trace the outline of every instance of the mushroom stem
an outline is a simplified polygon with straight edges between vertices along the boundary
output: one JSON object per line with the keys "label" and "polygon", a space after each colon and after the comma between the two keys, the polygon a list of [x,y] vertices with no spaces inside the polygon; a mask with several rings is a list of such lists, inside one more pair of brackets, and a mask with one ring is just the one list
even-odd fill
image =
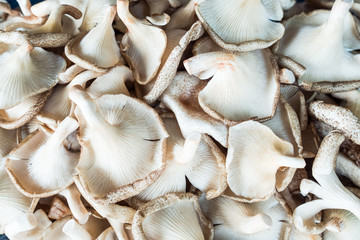
{"label": "mushroom stem", "polygon": [[126,224],[121,222],[116,219],[107,218],[110,224],[113,228],[115,232],[118,239],[121,240],[128,240],[128,238],[126,234],[124,226]]}
{"label": "mushroom stem", "polygon": [[[89,215],[89,213],[83,204],[81,200],[81,195],[74,184],[69,187],[61,192],[60,194],[64,196],[67,200],[70,209],[72,213],[75,218],[80,224],[84,224],[88,221]],[[82,238],[77,238],[80,239]]]}
{"label": "mushroom stem", "polygon": [[181,154],[182,155],[178,158],[176,158],[179,163],[185,164],[189,162],[193,159],[195,155],[199,144],[201,139],[201,134],[198,132],[193,132],[187,137],[186,137]]}
{"label": "mushroom stem", "polygon": [[96,78],[102,74],[100,73],[89,70],[85,70],[87,71],[82,72],[79,74],[71,81],[67,87],[69,89],[74,86],[76,85],[80,85],[81,87],[85,87],[86,82],[92,79]]}
{"label": "mushroom stem", "polygon": [[243,233],[248,234],[254,234],[268,229],[272,227],[272,222],[271,218],[268,215],[261,213],[258,214],[253,216],[248,216],[244,218],[242,222],[238,226],[238,230]]}
{"label": "mushroom stem", "polygon": [[30,9],[31,7],[31,5],[30,0],[17,0],[18,3],[20,7],[22,13],[25,17],[30,16],[32,16],[33,15]]}
{"label": "mushroom stem", "polygon": [[[353,0],[336,0],[334,4],[330,13],[330,15],[326,24],[325,23],[325,28],[327,29],[331,29],[332,31],[336,30],[337,31],[342,32],[342,30],[344,19],[347,13],[351,7],[353,3]],[[341,37],[342,35],[340,34],[336,34]]]}
{"label": "mushroom stem", "polygon": [[65,140],[68,136],[69,135],[79,127],[79,126],[78,122],[74,119],[70,117],[66,117],[59,125],[58,127],[51,137],[48,142],[49,144],[53,144],[58,146],[62,146]]}
{"label": "mushroom stem", "polygon": [[12,237],[21,232],[23,232],[28,231],[33,229],[37,226],[38,222],[34,214],[30,213],[26,213],[24,214],[23,214],[19,217],[13,221],[6,225],[5,229],[5,233],[8,237]]}
{"label": "mushroom stem", "polygon": [[61,73],[58,75],[59,83],[60,84],[64,84],[68,83],[74,79],[78,74],[84,71],[85,71],[85,69],[75,64],[66,69],[66,71]]}
{"label": "mushroom stem", "polygon": [[129,1],[127,0],[118,0],[117,3],[117,13],[119,17],[123,22],[127,28],[131,27],[132,23],[134,23],[136,20],[131,14],[129,11]]}
{"label": "mushroom stem", "polygon": [[79,224],[74,220],[72,219],[65,223],[62,229],[63,232],[72,239],[75,240],[79,239],[86,240],[91,240],[92,238],[92,236]]}
{"label": "mushroom stem", "polygon": [[300,168],[304,168],[306,164],[304,159],[302,158],[297,157],[293,157],[281,155],[280,155],[276,157],[277,160],[276,160],[279,166],[283,167]]}

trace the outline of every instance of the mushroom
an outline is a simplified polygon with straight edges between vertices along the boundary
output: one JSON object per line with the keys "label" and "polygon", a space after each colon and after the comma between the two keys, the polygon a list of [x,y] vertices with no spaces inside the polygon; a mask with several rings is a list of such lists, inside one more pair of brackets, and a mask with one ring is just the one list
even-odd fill
{"label": "mushroom", "polygon": [[87,33],[80,33],[67,44],[65,48],[65,54],[71,61],[83,68],[103,73],[115,65],[123,63],[123,58],[121,57],[120,50],[116,42],[115,33],[112,27],[112,23],[116,13],[116,6],[109,6],[104,17],[99,24]]}
{"label": "mushroom", "polygon": [[359,119],[360,117],[360,108],[359,104],[360,100],[360,91],[358,90],[351,90],[353,91],[341,92],[333,93],[331,94],[332,96],[337,98],[343,100],[342,105],[343,106],[348,109],[352,111]]}
{"label": "mushroom", "polygon": [[290,235],[289,240],[322,240],[322,239],[321,235],[317,234],[316,235],[312,235],[304,233],[303,233],[299,231],[294,227],[292,227]]}
{"label": "mushroom", "polygon": [[185,72],[177,72],[169,87],[166,90],[161,97],[161,102],[164,106],[172,111],[175,115],[183,136],[185,137],[189,136],[193,132],[198,132],[208,134],[221,144],[222,146],[227,147],[228,143],[228,128],[220,121],[211,117],[203,111],[197,100],[199,92],[206,86],[207,81],[202,81],[195,77],[190,75]]}
{"label": "mushroom", "polygon": [[[288,184],[290,182],[282,180],[282,174],[277,174],[279,168],[285,167],[296,168],[301,168],[305,167],[305,161],[300,157],[295,157],[294,146],[290,143],[276,136],[272,130],[263,124],[250,120],[231,127],[229,130],[229,146],[226,161],[226,168],[228,175],[227,177],[230,190],[236,195],[236,199],[247,202],[252,202],[263,201],[269,199],[275,191],[275,186],[283,189],[287,186],[279,183],[283,181]],[[226,192],[225,195],[233,196]]]}
{"label": "mushroom", "polygon": [[[165,32],[161,29],[136,18],[129,12],[129,2],[126,0],[117,0],[117,11],[120,18],[127,27],[127,32],[122,38],[120,46],[125,58],[134,74],[134,78],[138,83],[143,85],[149,83],[156,75],[161,63],[161,59],[166,47],[167,39]],[[144,35],[148,36],[146,38],[140,37]]]}
{"label": "mushroom", "polygon": [[72,215],[72,213],[70,209],[57,197],[55,196],[52,201],[50,207],[48,214],[49,219],[51,219],[58,220],[66,217]]}
{"label": "mushroom", "polygon": [[301,192],[304,196],[310,193],[320,198],[301,205],[296,208],[293,214],[294,224],[296,228],[302,232],[310,234],[318,234],[324,232],[326,228],[327,222],[322,221],[317,224],[314,220],[314,216],[319,212],[325,209],[342,209],[350,211],[358,218],[360,217],[360,199],[357,197],[342,185],[335,172],[335,164],[340,144],[344,141],[345,137],[338,131],[332,131],[323,139],[313,164],[312,173],[318,184],[311,180],[305,179],[302,180],[300,188]]}
{"label": "mushroom", "polygon": [[149,7],[150,11],[150,15],[161,14],[165,12],[170,5],[169,2],[169,0],[145,0]]}
{"label": "mushroom", "polygon": [[360,35],[356,28],[354,20],[349,12],[348,12],[354,0],[337,0],[332,8],[331,12],[313,12],[307,15],[303,13],[294,17],[286,22],[286,33],[280,41],[278,52],[276,53],[287,56],[300,63],[306,68],[306,72],[298,79],[299,85],[306,90],[313,90],[326,93],[338,91],[345,91],[358,88],[360,85],[360,74],[358,58],[356,54],[350,53],[351,49],[358,49],[360,45]]}
{"label": "mushroom", "polygon": [[[318,8],[322,8],[331,9],[334,4],[335,0],[307,0],[307,3]],[[358,0],[354,0],[354,2],[350,9],[352,13],[356,15],[358,18],[360,15],[360,3]]]}
{"label": "mushroom", "polygon": [[356,163],[352,161],[342,153],[339,153],[337,157],[336,164],[336,173],[342,176],[344,176],[348,178],[358,187],[360,187],[360,174],[359,167]]}
{"label": "mushroom", "polygon": [[102,234],[98,236],[97,240],[116,240],[118,239],[113,228],[110,227],[108,228],[101,233]]}
{"label": "mushroom", "polygon": [[191,184],[206,194],[207,199],[216,198],[224,192],[227,186],[226,181],[225,160],[225,156],[211,139],[204,134],[193,132],[185,138],[184,138],[174,117],[163,116],[162,118],[169,136],[167,141],[166,160],[166,167],[164,171],[156,181],[135,197],[148,201],[172,192],[186,192],[186,177]]}
{"label": "mushroom", "polygon": [[332,209],[328,210],[324,210],[323,219],[327,223],[326,228],[323,234],[323,240],[332,240],[353,239],[357,239],[358,237],[357,232],[360,226],[360,220],[354,215],[350,212],[345,210],[337,209]]}
{"label": "mushroom", "polygon": [[88,1],[82,0],[47,0],[45,1],[39,2],[31,6],[31,12],[36,16],[41,17],[45,17],[50,14],[53,10],[58,8],[61,5],[68,5],[74,7],[82,12],[84,12],[85,6],[87,2]]}
{"label": "mushroom", "polygon": [[176,10],[171,16],[170,22],[165,26],[166,31],[167,30],[176,29],[181,29],[188,30],[196,20],[196,16],[195,11],[196,1],[191,0],[185,5]]}
{"label": "mushroom", "polygon": [[14,51],[6,52],[0,54],[0,79],[2,87],[0,91],[1,98],[0,99],[0,109],[7,109],[16,105],[27,98],[46,91],[53,87],[57,82],[57,75],[65,69],[66,64],[63,58],[51,52],[46,51],[41,48],[33,47],[30,43],[26,42]]}
{"label": "mushroom", "polygon": [[164,167],[163,165],[165,146],[165,141],[167,134],[163,124],[154,110],[145,104],[139,101],[123,95],[105,95],[93,101],[81,86],[74,86],[70,92],[69,97],[77,106],[75,110],[75,114],[79,121],[80,125],[79,141],[82,147],[79,164],[76,168],[78,170],[80,181],[85,190],[94,201],[98,203],[106,204],[117,202],[135,195],[144,189],[158,178]]}
{"label": "mushroom", "polygon": [[194,240],[209,239],[213,239],[213,226],[205,217],[202,213],[200,207],[198,200],[198,197],[190,193],[172,193],[155,199],[141,206],[136,213],[132,225],[132,231],[134,239],[147,239],[151,240],[172,239],[190,239]]}
{"label": "mushroom", "polygon": [[290,211],[286,205],[285,201],[277,194],[266,201],[255,203],[243,203],[224,197],[220,197],[211,200],[207,200],[203,197],[200,198],[200,204],[205,216],[208,217],[214,226],[215,234],[214,239],[235,239],[252,240],[256,239],[260,240],[267,239],[287,239],[290,229],[289,225],[287,224],[291,219]]}
{"label": "mushroom", "polygon": [[207,0],[205,1],[197,1],[196,12],[197,16],[212,39],[220,46],[225,49],[232,51],[249,51],[266,48],[270,46],[280,39],[284,33],[284,26],[279,22],[283,16],[283,12],[280,4],[278,0],[274,1],[268,0],[265,1],[231,0],[225,2],[220,0]]}

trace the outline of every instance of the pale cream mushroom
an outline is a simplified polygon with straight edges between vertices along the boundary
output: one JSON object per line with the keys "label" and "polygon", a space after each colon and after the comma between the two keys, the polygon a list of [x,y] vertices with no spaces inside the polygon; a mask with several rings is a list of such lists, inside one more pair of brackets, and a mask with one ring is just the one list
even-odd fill
{"label": "pale cream mushroom", "polygon": [[7,109],[16,105],[27,98],[46,91],[53,87],[58,82],[57,75],[65,69],[66,64],[63,58],[51,52],[46,51],[41,48],[35,47],[35,48],[28,42],[20,46],[15,51],[3,52],[0,56],[0,81],[2,87],[0,91],[1,98],[0,101],[0,109]]}
{"label": "pale cream mushroom", "polygon": [[106,13],[102,20],[93,28],[87,33],[81,33],[67,44],[65,48],[65,54],[71,61],[83,68],[103,73],[115,65],[123,63],[123,59],[120,53],[120,49],[116,42],[115,33],[112,27],[112,23],[116,13],[116,6],[108,6],[106,12]]}
{"label": "pale cream mushroom", "polygon": [[359,119],[360,117],[360,104],[359,106],[360,100],[360,91],[357,89],[355,90],[344,92],[331,93],[332,96],[340,99],[344,101],[340,104],[346,108],[350,109]]}
{"label": "pale cream mushroom", "polygon": [[313,176],[317,181],[319,183],[306,179],[302,180],[300,188],[301,192],[304,196],[310,193],[320,198],[301,205],[296,208],[293,214],[294,224],[297,229],[305,233],[312,234],[318,234],[324,232],[326,228],[327,222],[323,221],[315,222],[314,216],[319,212],[325,209],[342,209],[350,211],[352,213],[358,218],[360,217],[360,199],[343,186],[335,172],[335,164],[340,144],[344,141],[345,137],[338,131],[331,131],[323,140],[313,164],[312,171]]}
{"label": "pale cream mushroom", "polygon": [[75,112],[80,124],[79,140],[82,147],[79,165],[76,168],[79,173],[80,181],[85,190],[94,201],[98,203],[112,203],[117,202],[135,195],[143,190],[157,179],[163,170],[164,166],[165,142],[167,134],[162,122],[156,112],[144,103],[124,95],[105,95],[93,101],[88,94],[80,86],[74,86],[69,95],[70,99],[77,105]]}
{"label": "pale cream mushroom", "polygon": [[213,239],[214,230],[212,225],[201,212],[200,206],[198,201],[198,197],[190,193],[172,193],[155,199],[141,206],[136,213],[132,225],[132,231],[134,239],[162,240],[169,239],[178,240],[176,239],[198,240]]}
{"label": "pale cream mushroom", "polygon": [[320,234],[313,235],[304,233],[301,232],[294,227],[292,227],[290,235],[289,240],[322,240],[322,238]]}
{"label": "pale cream mushroom", "polygon": [[228,143],[228,128],[220,121],[213,118],[204,112],[198,102],[198,94],[206,85],[207,81],[202,81],[195,77],[190,75],[185,72],[177,72],[169,87],[166,90],[161,97],[161,102],[164,106],[172,111],[175,115],[183,136],[187,138],[191,133],[196,131],[202,133],[208,134],[221,144],[222,146],[227,147]]}
{"label": "pale cream mushroom", "polygon": [[278,194],[268,200],[263,202],[253,203],[243,203],[223,197],[219,197],[211,200],[205,200],[205,197],[200,198],[200,202],[201,208],[205,216],[208,217],[214,226],[215,233],[214,238],[224,240],[233,240],[237,239],[248,240],[260,240],[267,239],[272,240],[283,239],[287,239],[289,235],[290,227],[288,223],[291,221],[290,211],[286,205],[286,203]]}
{"label": "pale cream mushroom", "polygon": [[360,220],[354,215],[350,212],[345,210],[337,209],[331,209],[329,210],[324,210],[323,218],[326,223],[326,229],[323,234],[323,240],[339,240],[348,239],[359,240],[360,238],[358,234],[358,230],[360,226]]}
{"label": "pale cream mushroom", "polygon": [[110,227],[108,228],[101,233],[102,234],[98,236],[96,240],[116,240],[118,239],[115,233],[115,232],[112,227]]}
{"label": "pale cream mushroom", "polygon": [[336,0],[331,12],[315,12],[308,15],[304,13],[294,17],[286,22],[286,34],[280,41],[278,53],[289,57],[303,65],[306,69],[305,73],[298,79],[299,85],[306,90],[313,90],[323,92],[345,91],[360,87],[360,70],[359,56],[350,52],[352,48],[357,50],[360,46],[360,35],[356,28],[354,20],[349,12],[353,0]]}
{"label": "pale cream mushroom", "polygon": [[57,8],[61,5],[67,5],[72,6],[76,8],[83,13],[86,6],[87,0],[47,0],[45,1],[39,2],[34,5],[31,6],[31,12],[36,16],[41,17],[45,17],[48,15],[50,15],[53,10]]}
{"label": "pale cream mushroom", "polygon": [[172,30],[167,31],[167,45],[161,61],[160,69],[158,73],[155,78],[155,82],[147,84],[145,87],[146,88],[152,87],[150,91],[143,97],[145,101],[149,104],[154,103],[161,95],[171,83],[176,74],[182,57],[187,47],[191,42],[196,40],[202,35],[204,31],[201,23],[197,20],[191,27],[188,31],[178,29]]}
{"label": "pale cream mushroom", "polygon": [[184,139],[176,120],[175,117],[162,116],[162,118],[169,136],[167,141],[166,160],[166,167],[164,171],[157,180],[143,191],[135,197],[148,201],[172,192],[186,192],[186,178],[195,187],[204,192],[207,198],[210,199],[217,197],[223,193],[227,186],[226,181],[225,160],[225,156],[212,140],[207,136],[198,132],[193,132]]}
{"label": "pale cream mushroom", "polygon": [[294,146],[290,143],[276,136],[272,130],[263,124],[253,121],[247,121],[229,128],[229,146],[226,161],[227,176],[229,187],[233,194],[225,192],[225,194],[245,202],[250,202],[263,201],[270,198],[275,191],[275,187],[281,186],[282,189],[287,186],[279,183],[284,180],[281,175],[277,175],[278,169],[284,167],[297,168],[301,168],[305,167],[305,161],[300,157],[296,157],[298,154],[294,152]]}
{"label": "pale cream mushroom", "polygon": [[[165,32],[161,29],[152,25],[145,21],[145,22],[134,17],[129,11],[129,2],[126,0],[117,0],[117,11],[120,18],[123,21],[127,28],[127,32],[122,38],[120,46],[125,58],[130,66],[130,67],[133,72],[135,80],[140,84],[144,85],[151,81],[156,75],[161,63],[161,59],[166,47],[167,39]],[[146,38],[140,36],[146,36]]]}
{"label": "pale cream mushroom", "polygon": [[342,176],[344,176],[351,180],[357,187],[360,187],[360,171],[359,167],[354,161],[350,160],[347,156],[342,153],[339,153],[337,157],[336,164],[336,173]]}
{"label": "pale cream mushroom", "polygon": [[283,18],[283,12],[280,3],[276,0],[255,1],[243,0],[230,0],[226,1],[216,0],[199,1],[196,7],[196,13],[199,19],[203,24],[212,39],[220,46],[225,49],[233,51],[253,51],[251,50],[266,48],[278,41],[284,35],[284,28],[282,24],[278,22]]}
{"label": "pale cream mushroom", "polygon": [[196,76],[202,79],[212,78],[204,89],[199,94],[199,103],[206,113],[215,118],[223,121],[228,125],[233,125],[239,122],[256,118],[262,120],[266,120],[270,118],[274,115],[280,91],[278,70],[276,62],[269,50],[258,50],[253,52],[237,53],[215,52],[200,54],[184,61],[184,65],[188,73]]}

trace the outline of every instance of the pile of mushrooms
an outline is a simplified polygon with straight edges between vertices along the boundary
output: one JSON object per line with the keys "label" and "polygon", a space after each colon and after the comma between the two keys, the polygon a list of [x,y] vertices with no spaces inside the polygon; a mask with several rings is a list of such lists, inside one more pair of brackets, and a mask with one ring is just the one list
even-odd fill
{"label": "pile of mushrooms", "polygon": [[359,239],[360,215],[360,59],[360,2],[352,0],[310,0],[300,3],[290,0],[48,0],[32,6],[28,0],[18,0],[20,10],[13,10],[4,0],[0,2],[0,232],[12,239],[116,240],[145,239],[163,240],[239,239],[254,240]]}

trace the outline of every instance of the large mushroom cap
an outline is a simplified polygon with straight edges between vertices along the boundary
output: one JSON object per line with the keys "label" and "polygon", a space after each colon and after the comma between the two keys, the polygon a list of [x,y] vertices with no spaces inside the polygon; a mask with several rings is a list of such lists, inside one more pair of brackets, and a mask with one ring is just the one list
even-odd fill
{"label": "large mushroom cap", "polygon": [[105,95],[93,101],[79,86],[75,86],[70,92],[70,97],[77,106],[75,113],[80,123],[80,133],[79,138],[82,149],[79,165],[76,167],[79,172],[80,180],[86,191],[88,191],[95,201],[106,203],[116,202],[137,194],[158,178],[163,169],[163,162],[165,146],[165,139],[167,136],[164,126],[156,112],[142,102],[123,95]]}

